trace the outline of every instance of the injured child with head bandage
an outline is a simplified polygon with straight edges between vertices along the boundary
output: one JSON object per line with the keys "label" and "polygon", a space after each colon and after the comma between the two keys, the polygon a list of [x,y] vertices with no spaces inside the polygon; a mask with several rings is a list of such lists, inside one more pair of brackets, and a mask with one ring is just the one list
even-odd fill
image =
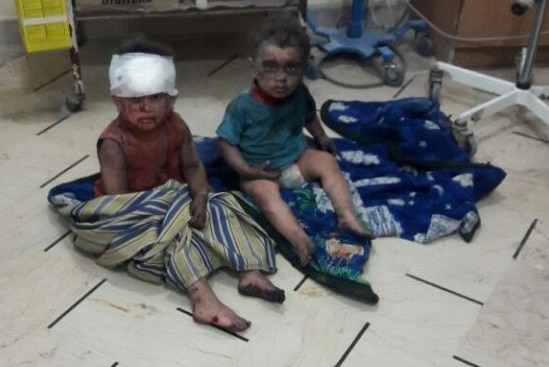
{"label": "injured child with head bandage", "polygon": [[103,131],[97,143],[97,148],[101,171],[94,188],[96,198],[83,204],[71,213],[76,246],[97,256],[98,263],[108,266],[125,265],[132,274],[147,280],[164,281],[187,293],[192,304],[195,321],[238,331],[248,328],[250,324],[218,299],[208,284],[208,276],[217,269],[227,267],[239,273],[238,291],[242,294],[280,303],[285,299],[284,291],[274,286],[263,274],[275,272],[273,243],[267,234],[242,208],[230,193],[210,193],[205,170],[197,154],[189,127],[173,109],[178,92],[175,88],[176,73],[171,49],[138,36],[124,42],[112,57],[109,73],[112,98],[119,114]]}

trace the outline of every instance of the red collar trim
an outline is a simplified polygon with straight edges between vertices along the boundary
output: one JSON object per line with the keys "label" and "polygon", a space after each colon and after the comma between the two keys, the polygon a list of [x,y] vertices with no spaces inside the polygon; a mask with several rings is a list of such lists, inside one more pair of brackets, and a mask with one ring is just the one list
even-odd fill
{"label": "red collar trim", "polygon": [[275,106],[285,104],[291,97],[291,96],[281,99],[275,98],[269,95],[265,92],[259,88],[255,79],[250,90],[250,94],[253,99],[259,102],[267,105],[271,105]]}

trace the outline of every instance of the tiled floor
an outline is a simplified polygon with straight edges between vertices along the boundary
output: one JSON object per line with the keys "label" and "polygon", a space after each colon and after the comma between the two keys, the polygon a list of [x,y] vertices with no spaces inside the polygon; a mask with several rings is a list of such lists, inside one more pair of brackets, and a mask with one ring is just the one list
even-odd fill
{"label": "tiled floor", "polygon": [[[426,246],[392,238],[375,239],[373,252],[364,274],[381,298],[377,306],[364,305],[335,294],[307,279],[297,291],[293,291],[304,277],[279,256],[279,271],[272,280],[287,291],[287,301],[281,306],[239,296],[236,291],[237,279],[221,271],[210,282],[222,300],[252,321],[252,327],[237,337],[207,326],[197,324],[185,313],[191,308],[186,296],[164,287],[143,283],[120,271],[106,270],[73,248],[67,222],[46,204],[46,192],[55,184],[95,172],[98,168],[94,144],[100,131],[116,113],[107,91],[108,49],[90,47],[81,54],[88,97],[83,111],[67,116],[61,105],[73,86],[68,74],[36,90],[32,90],[67,70],[66,55],[56,53],[36,60],[25,58],[8,63],[0,70],[0,173],[0,232],[2,239],[0,266],[0,366],[9,366],[275,366],[483,366],[548,366],[549,358],[549,228],[544,220],[549,219],[549,143],[515,134],[519,132],[547,139],[549,130],[527,112],[515,109],[481,120],[474,128],[479,141],[478,161],[488,161],[505,169],[509,175],[498,189],[478,204],[483,224],[471,243],[464,243],[456,234]],[[248,62],[239,57],[208,77],[226,58],[178,62],[178,85],[181,95],[176,106],[196,135],[212,136],[229,98],[249,84]],[[319,105],[328,98],[347,100],[380,100],[427,95],[427,73],[433,61],[422,59],[403,46],[408,65],[407,87],[401,90],[384,86],[371,89],[344,89],[322,80],[306,81]],[[454,115],[492,97],[444,79],[441,100],[443,110]],[[364,73],[348,64],[333,72],[351,80],[360,80]],[[536,67],[536,82],[549,84],[549,70]],[[538,219],[516,259],[512,258],[534,219]],[[507,78],[513,73],[506,69],[500,73]]]}

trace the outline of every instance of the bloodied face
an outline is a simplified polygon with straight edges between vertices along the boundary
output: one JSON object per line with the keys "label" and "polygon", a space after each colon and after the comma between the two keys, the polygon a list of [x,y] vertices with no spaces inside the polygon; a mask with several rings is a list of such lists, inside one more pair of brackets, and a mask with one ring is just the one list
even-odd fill
{"label": "bloodied face", "polygon": [[139,97],[113,97],[114,101],[123,120],[133,129],[143,132],[150,131],[162,125],[168,119],[169,115],[173,109],[174,98],[165,93],[160,93],[151,95]]}
{"label": "bloodied face", "polygon": [[272,97],[281,99],[287,97],[293,93],[302,81],[304,73],[305,65],[303,54],[298,48],[292,47],[285,47],[281,48],[271,44],[266,44],[259,49],[256,59],[252,61],[254,69],[254,76],[260,89]]}

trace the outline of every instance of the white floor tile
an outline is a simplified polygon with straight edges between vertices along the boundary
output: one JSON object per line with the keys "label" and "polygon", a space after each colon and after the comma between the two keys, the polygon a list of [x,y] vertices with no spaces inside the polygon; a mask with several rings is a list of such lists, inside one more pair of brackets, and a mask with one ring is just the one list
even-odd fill
{"label": "white floor tile", "polygon": [[501,281],[479,315],[478,320],[465,337],[458,353],[465,358],[478,364],[497,367],[502,366],[542,366],[549,364],[548,344],[547,337],[549,330],[547,307],[549,300],[549,273],[547,265],[547,259],[549,255],[547,244],[548,225],[544,222],[538,222],[523,250],[518,255],[517,259],[510,263]]}

